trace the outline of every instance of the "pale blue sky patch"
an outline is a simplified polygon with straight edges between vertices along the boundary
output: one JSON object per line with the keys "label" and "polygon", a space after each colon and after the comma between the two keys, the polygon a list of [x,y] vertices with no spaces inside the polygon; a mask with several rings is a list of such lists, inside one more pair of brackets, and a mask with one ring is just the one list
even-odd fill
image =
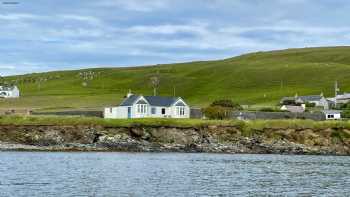
{"label": "pale blue sky patch", "polygon": [[62,0],[58,1],[38,0],[17,0],[20,4],[12,5],[0,4],[0,74],[8,75],[57,70],[109,66],[129,66],[227,58],[249,52],[301,47],[346,45],[350,44],[350,31],[348,19],[350,15],[350,3],[345,0],[271,0],[267,1],[255,0],[139,0]]}

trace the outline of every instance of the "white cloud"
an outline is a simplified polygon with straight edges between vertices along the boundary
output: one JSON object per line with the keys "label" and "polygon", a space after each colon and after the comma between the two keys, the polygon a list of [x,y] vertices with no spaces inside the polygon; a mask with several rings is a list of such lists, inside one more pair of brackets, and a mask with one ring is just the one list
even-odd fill
{"label": "white cloud", "polygon": [[142,12],[150,12],[156,10],[163,9],[168,7],[171,1],[165,0],[99,0],[101,1],[94,2],[93,5],[94,5],[102,7],[110,7],[121,8],[126,10]]}

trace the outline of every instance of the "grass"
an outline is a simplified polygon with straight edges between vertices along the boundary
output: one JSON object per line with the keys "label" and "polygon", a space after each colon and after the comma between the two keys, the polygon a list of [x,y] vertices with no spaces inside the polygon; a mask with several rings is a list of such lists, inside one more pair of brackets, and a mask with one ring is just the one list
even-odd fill
{"label": "grass", "polygon": [[158,119],[154,118],[136,119],[106,119],[91,117],[65,116],[0,116],[0,125],[93,125],[113,127],[120,127],[143,126],[163,126],[186,127],[201,127],[211,125],[239,125],[241,121],[231,120],[224,121],[212,120],[188,119]]}
{"label": "grass", "polygon": [[[261,107],[275,105],[282,96],[294,96],[296,92],[300,95],[309,94],[318,94],[322,92],[327,96],[332,96],[334,80],[338,80],[342,91],[350,91],[350,47],[327,47],[321,48],[292,49],[277,51],[252,53],[224,60],[163,65],[129,68],[106,68],[40,73],[18,76],[6,77],[7,81],[18,80],[22,95],[21,99],[0,100],[0,108],[29,108],[38,109],[53,108],[57,109],[78,108],[100,108],[111,105],[117,105],[129,89],[138,94],[151,95],[152,89],[149,82],[149,78],[156,73],[159,73],[161,83],[159,89],[160,95],[171,96],[176,88],[176,96],[182,96],[191,106],[206,106],[214,100],[224,98],[232,99],[242,104]],[[77,75],[84,71],[92,71],[99,74],[89,81],[87,87],[82,86],[82,79]],[[43,77],[48,80],[40,85],[36,81]]]}
{"label": "grass", "polygon": [[250,121],[228,120],[212,120],[190,119],[159,119],[155,118],[133,119],[106,119],[90,117],[66,116],[0,116],[0,125],[72,125],[90,125],[114,127],[150,126],[189,127],[221,126],[233,126],[241,128],[243,130],[258,130],[262,131],[264,128],[275,129],[329,129],[350,129],[350,121],[324,121],[302,120],[260,120]]}

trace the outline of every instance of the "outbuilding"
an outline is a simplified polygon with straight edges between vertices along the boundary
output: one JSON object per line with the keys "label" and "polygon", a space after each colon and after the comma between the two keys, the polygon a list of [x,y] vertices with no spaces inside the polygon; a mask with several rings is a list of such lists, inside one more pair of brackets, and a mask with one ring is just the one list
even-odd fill
{"label": "outbuilding", "polygon": [[323,112],[325,115],[325,119],[328,120],[340,120],[341,118],[341,111],[339,110],[324,110]]}

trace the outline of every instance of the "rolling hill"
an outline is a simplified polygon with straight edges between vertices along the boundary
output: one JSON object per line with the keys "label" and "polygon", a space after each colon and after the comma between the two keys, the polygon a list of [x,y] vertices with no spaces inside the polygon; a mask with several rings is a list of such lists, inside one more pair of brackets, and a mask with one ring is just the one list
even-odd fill
{"label": "rolling hill", "polygon": [[193,106],[205,106],[215,99],[224,98],[232,99],[242,104],[255,105],[275,105],[282,96],[291,96],[295,94],[318,94],[322,92],[327,96],[333,96],[333,91],[334,80],[338,81],[342,91],[350,90],[350,47],[325,47],[316,48],[291,49],[276,51],[251,53],[223,60],[149,66],[145,67],[111,68],[100,68],[80,70],[39,73],[6,77],[4,81],[18,83],[22,94],[21,99],[7,100],[0,100],[0,108],[39,108],[43,109],[72,108],[83,108],[88,107],[95,108],[118,104],[130,88],[135,93],[146,95],[152,94],[152,88],[150,84],[150,78],[155,75],[159,76],[160,80],[159,95],[173,95],[175,88],[176,95],[184,98]]}

